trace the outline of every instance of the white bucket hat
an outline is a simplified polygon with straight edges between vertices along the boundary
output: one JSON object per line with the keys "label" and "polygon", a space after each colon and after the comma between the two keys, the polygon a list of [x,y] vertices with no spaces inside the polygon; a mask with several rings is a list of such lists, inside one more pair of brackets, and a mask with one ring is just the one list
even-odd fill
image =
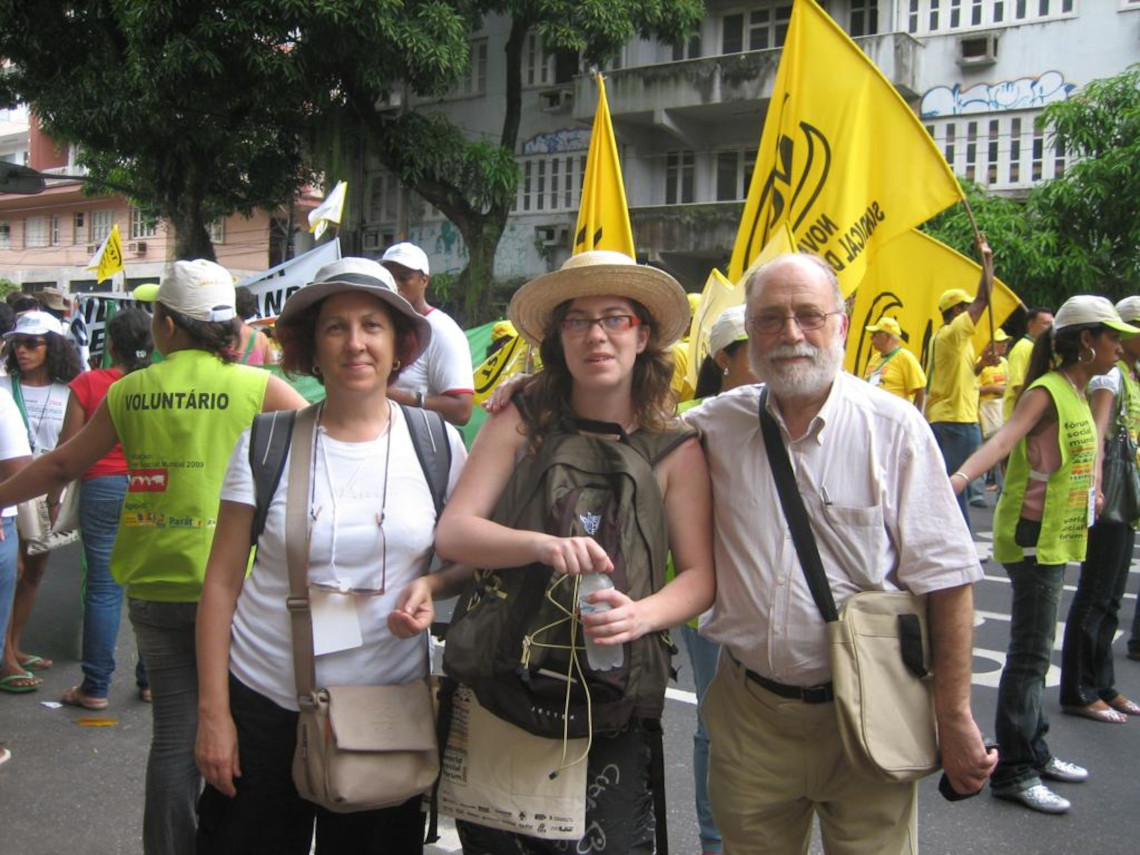
{"label": "white bucket hat", "polygon": [[523,285],[513,295],[508,311],[508,317],[529,344],[539,346],[550,324],[554,309],[566,301],[581,297],[610,295],[637,301],[649,312],[663,347],[668,347],[688,331],[690,319],[689,303],[684,289],[671,275],[659,269],[639,264],[623,253],[604,250],[593,250],[569,257],[559,270],[541,276]]}
{"label": "white bucket hat", "polygon": [[46,311],[33,310],[21,314],[17,316],[14,328],[3,336],[6,341],[15,336],[45,336],[49,334],[64,335],[64,329],[60,322],[52,315]]}

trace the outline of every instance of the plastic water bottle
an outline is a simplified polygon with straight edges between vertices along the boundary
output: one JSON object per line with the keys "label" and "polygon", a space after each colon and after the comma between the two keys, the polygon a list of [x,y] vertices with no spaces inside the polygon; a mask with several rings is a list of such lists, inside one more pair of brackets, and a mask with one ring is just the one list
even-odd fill
{"label": "plastic water bottle", "polygon": [[[595,592],[614,588],[613,583],[608,574],[595,572],[582,575],[579,585],[579,608],[582,615],[600,613],[611,609],[610,603],[588,603],[589,596]],[[598,645],[586,635],[585,646],[589,667],[595,671],[608,671],[621,667],[624,660],[623,645]]]}

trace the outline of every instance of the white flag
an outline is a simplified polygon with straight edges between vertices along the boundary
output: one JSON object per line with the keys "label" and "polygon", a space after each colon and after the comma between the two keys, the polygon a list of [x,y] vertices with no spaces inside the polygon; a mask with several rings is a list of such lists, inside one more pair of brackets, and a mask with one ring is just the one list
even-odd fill
{"label": "white flag", "polygon": [[330,222],[340,225],[344,207],[347,189],[347,180],[338,182],[320,205],[308,214],[308,221],[315,240],[319,240]]}

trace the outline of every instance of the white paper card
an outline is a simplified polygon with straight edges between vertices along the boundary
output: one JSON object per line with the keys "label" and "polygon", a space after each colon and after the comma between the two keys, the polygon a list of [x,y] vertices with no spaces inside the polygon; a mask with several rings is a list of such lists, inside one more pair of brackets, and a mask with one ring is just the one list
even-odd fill
{"label": "white paper card", "polygon": [[313,632],[314,652],[315,656],[356,648],[362,646],[362,633],[354,599],[351,595],[332,593],[310,588],[309,593]]}

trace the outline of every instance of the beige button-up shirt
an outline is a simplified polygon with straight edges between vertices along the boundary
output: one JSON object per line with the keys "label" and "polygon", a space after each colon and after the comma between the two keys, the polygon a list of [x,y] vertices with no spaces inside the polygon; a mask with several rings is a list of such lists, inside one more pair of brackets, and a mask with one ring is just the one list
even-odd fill
{"label": "beige button-up shirt", "polygon": [[[788,445],[789,455],[837,607],[858,591],[906,589],[919,594],[973,583],[983,576],[972,540],[953,495],[941,455],[929,427],[913,405],[840,372],[825,403],[804,436]],[[717,598],[702,634],[721,643],[746,667],[773,680],[804,687],[831,680],[826,629],[801,568],[770,470],[758,419],[759,385],[737,388],[685,413],[685,421],[702,431],[713,485]],[[788,435],[771,401],[769,406],[787,443]]]}

